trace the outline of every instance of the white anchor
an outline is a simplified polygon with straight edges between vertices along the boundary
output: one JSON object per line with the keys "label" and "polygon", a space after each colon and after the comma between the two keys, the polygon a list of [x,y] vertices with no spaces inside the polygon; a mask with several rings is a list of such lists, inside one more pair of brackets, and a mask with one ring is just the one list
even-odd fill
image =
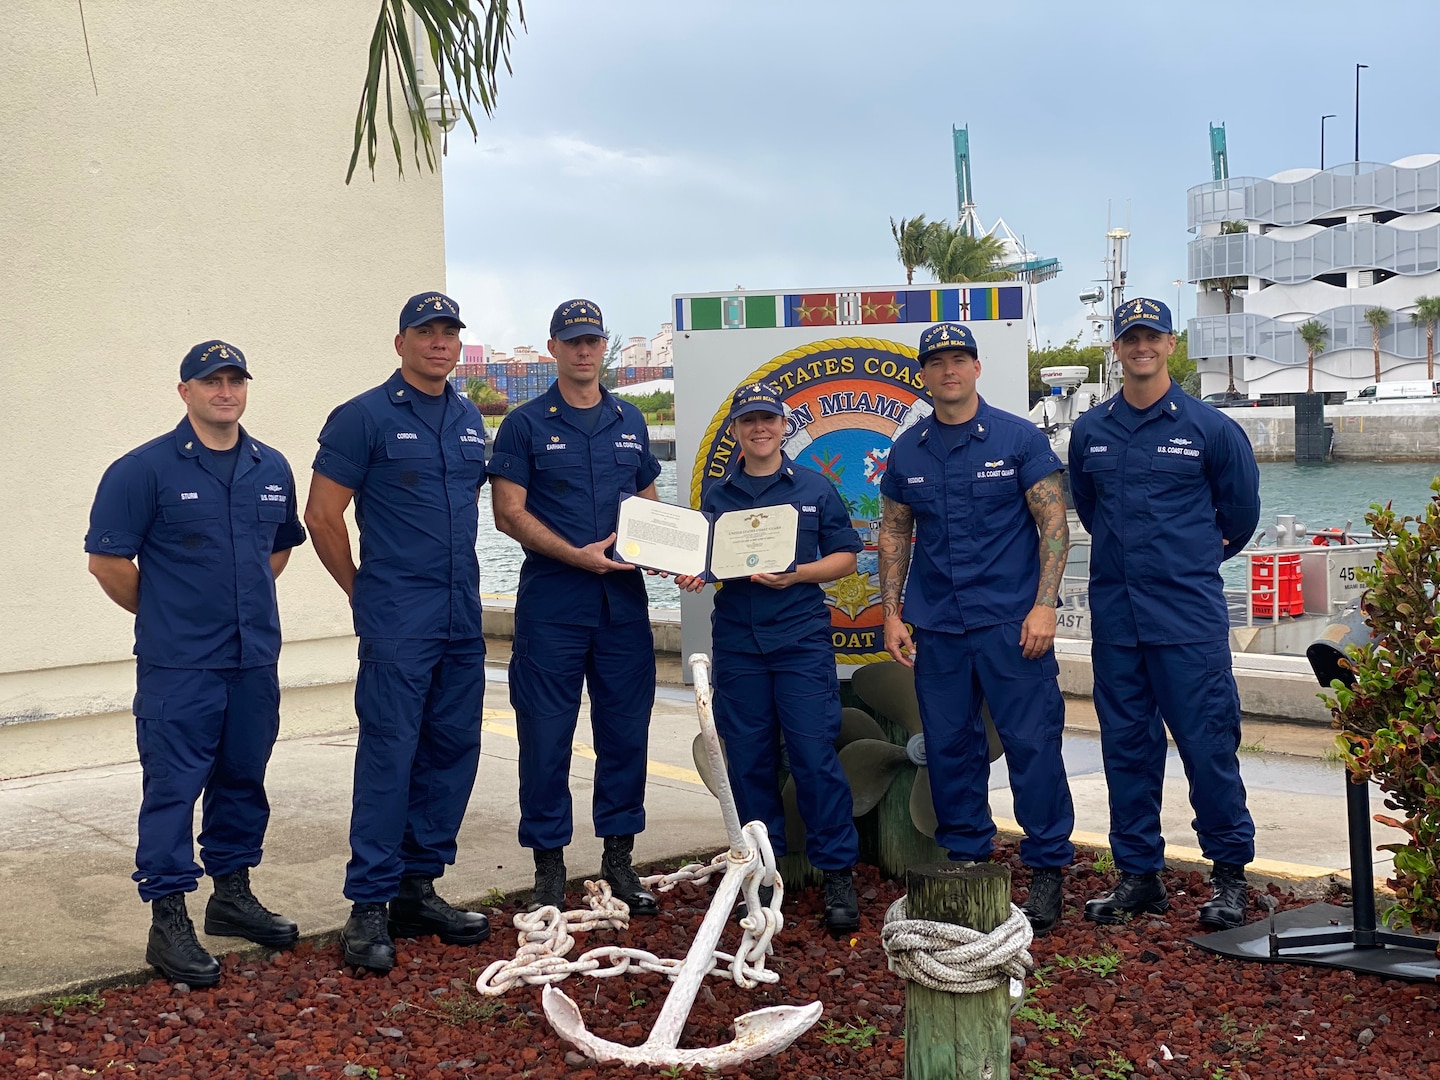
{"label": "white anchor", "polygon": [[[735,1038],[724,1046],[681,1050],[677,1045],[700,985],[714,964],[715,949],[746,878],[758,879],[762,859],[742,830],[713,718],[708,656],[696,653],[690,657],[700,725],[730,845],[725,873],[651,1032],[643,1044],[631,1047],[599,1038],[587,1030],[576,1004],[563,992],[547,984],[541,998],[545,1014],[555,1031],[594,1060],[637,1065],[719,1068],[773,1054],[786,1048],[818,1020],[824,1007],[817,1001],[805,1006],[773,1006],[743,1014],[734,1019]],[[746,891],[752,913],[759,908],[753,881]],[[764,829],[758,822],[745,827]]]}

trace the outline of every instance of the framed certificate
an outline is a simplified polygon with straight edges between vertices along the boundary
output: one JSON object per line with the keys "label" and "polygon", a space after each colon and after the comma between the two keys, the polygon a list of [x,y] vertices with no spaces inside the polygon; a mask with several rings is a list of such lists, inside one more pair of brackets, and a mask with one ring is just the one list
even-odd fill
{"label": "framed certificate", "polygon": [[749,577],[754,574],[787,572],[794,569],[799,513],[790,503],[712,515],[631,495],[620,502],[614,558],[637,566],[685,576],[701,576],[710,581]]}

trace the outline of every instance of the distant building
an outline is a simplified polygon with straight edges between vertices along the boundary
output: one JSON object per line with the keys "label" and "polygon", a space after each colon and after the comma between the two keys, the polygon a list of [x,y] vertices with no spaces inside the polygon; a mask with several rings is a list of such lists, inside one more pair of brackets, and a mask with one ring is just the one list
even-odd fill
{"label": "distant building", "polygon": [[620,350],[619,359],[621,366],[645,366],[650,364],[650,351],[648,339],[642,336],[631,336]]}
{"label": "distant building", "polygon": [[660,332],[650,341],[650,362],[652,366],[671,367],[673,363],[673,323],[666,322],[661,324]]}
{"label": "distant building", "polygon": [[[1296,328],[1312,318],[1329,328],[1323,352],[1314,359],[1314,385],[1317,392],[1352,393],[1374,382],[1373,332],[1365,311],[1382,307],[1390,317],[1379,338],[1382,381],[1418,380],[1426,376],[1426,328],[1411,321],[1417,297],[1440,295],[1440,154],[1421,154],[1390,163],[1348,163],[1323,170],[1294,168],[1266,179],[1236,178],[1199,185],[1188,191],[1188,229],[1197,236],[1188,247],[1188,279],[1197,285],[1197,317],[1189,321],[1188,347],[1201,375],[1201,394],[1226,390],[1228,357],[1233,357],[1235,386],[1252,397],[1304,393],[1307,385],[1307,349]],[[1229,278],[1237,282],[1228,318],[1218,280]],[[1247,231],[1222,234],[1225,222],[1243,222]]]}

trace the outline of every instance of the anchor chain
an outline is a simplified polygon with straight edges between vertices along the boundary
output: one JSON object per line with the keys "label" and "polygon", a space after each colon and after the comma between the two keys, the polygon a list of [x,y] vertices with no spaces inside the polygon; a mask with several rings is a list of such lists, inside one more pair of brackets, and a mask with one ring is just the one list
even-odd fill
{"label": "anchor chain", "polygon": [[[515,915],[512,922],[518,933],[518,950],[512,959],[494,961],[478,977],[475,990],[482,995],[499,996],[518,984],[553,985],[576,973],[598,978],[624,974],[633,967],[675,979],[684,962],[680,959],[662,958],[646,950],[615,945],[603,946],[570,958],[576,946],[575,933],[599,929],[628,929],[630,921],[629,907],[614,896],[607,881],[584,881],[587,907],[563,912],[553,906]],[[742,938],[735,954],[715,950],[704,974],[730,978],[744,989],[751,989],[760,983],[775,984],[780,976],[765,967],[773,936],[784,926],[780,908],[784,887],[774,868],[773,851],[763,824],[754,821],[743,828],[752,855],[745,868],[743,889],[754,913],[741,920]],[[708,864],[689,864],[672,873],[642,878],[642,885],[663,893],[684,882],[702,884],[717,872],[723,873],[733,854],[723,851]],[[776,894],[767,908],[758,906],[758,886],[767,880],[773,882]]]}
{"label": "anchor chain", "polygon": [[890,970],[909,980],[931,989],[953,993],[981,993],[1010,983],[1013,998],[1015,984],[1035,966],[1028,949],[1033,937],[1033,929],[1023,912],[1012,903],[1009,917],[988,934],[959,925],[906,918],[906,896],[901,896],[887,910],[881,935]]}

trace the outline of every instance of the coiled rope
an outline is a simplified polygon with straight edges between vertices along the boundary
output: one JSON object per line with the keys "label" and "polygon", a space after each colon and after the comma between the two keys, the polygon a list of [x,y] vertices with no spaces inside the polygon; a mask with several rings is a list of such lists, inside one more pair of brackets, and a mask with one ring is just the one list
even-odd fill
{"label": "coiled rope", "polygon": [[960,925],[907,918],[905,895],[900,897],[887,909],[881,935],[890,971],[930,989],[960,994],[979,993],[1009,984],[1014,995],[1013,981],[1020,981],[1035,965],[1028,948],[1033,938],[1033,929],[1023,912],[1012,903],[1009,917],[988,934]]}

